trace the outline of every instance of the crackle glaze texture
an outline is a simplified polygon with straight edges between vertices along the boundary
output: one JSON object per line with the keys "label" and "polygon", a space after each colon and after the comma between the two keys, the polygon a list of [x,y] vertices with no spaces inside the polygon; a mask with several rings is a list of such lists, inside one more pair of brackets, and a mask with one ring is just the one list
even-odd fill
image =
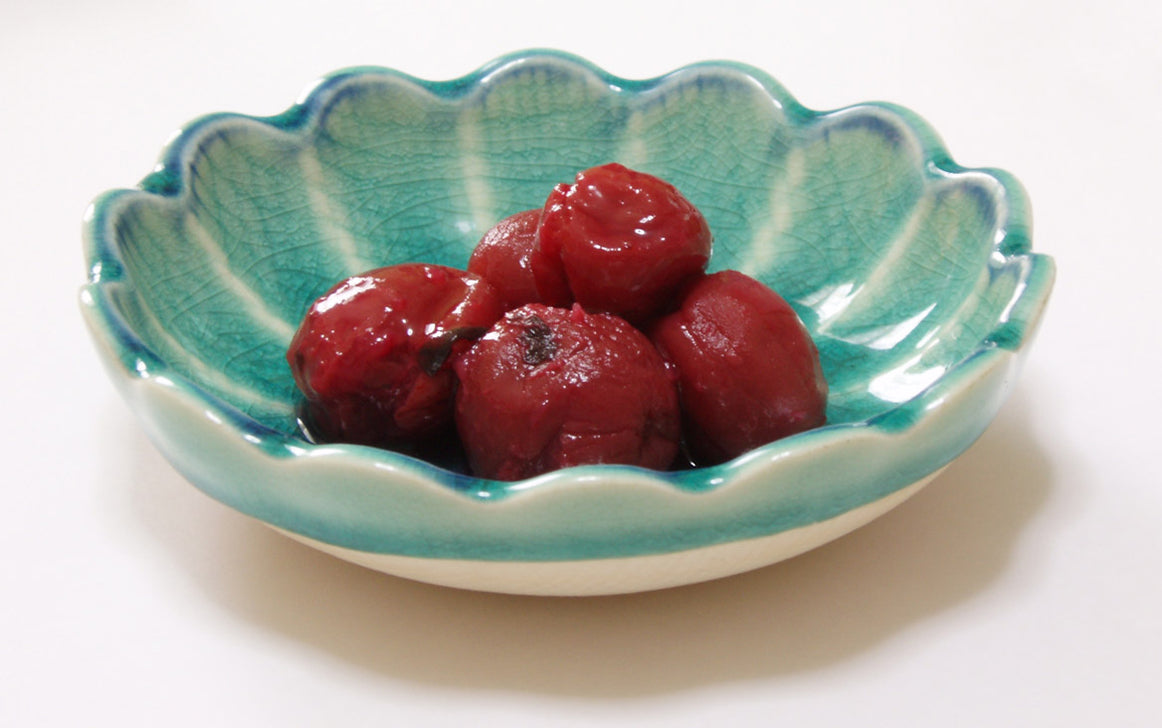
{"label": "crackle glaze texture", "polygon": [[[958,167],[930,128],[907,109],[867,103],[824,113],[806,109],[767,75],[735,63],[704,63],[649,80],[620,79],[574,57],[553,51],[506,56],[460,79],[433,83],[381,68],[354,68],[325,77],[297,104],[275,118],[217,114],[188,124],[136,190],[115,190],[99,197],[86,218],[85,248],[90,275],[81,297],[86,319],[110,372],[161,450],[190,481],[217,499],[277,527],[342,549],[416,557],[511,561],[589,559],[665,553],[760,537],[816,523],[888,496],[945,466],[980,435],[1008,393],[1053,284],[1053,261],[1030,251],[1029,205],[1019,184],[1003,171]],[[312,300],[347,275],[395,262],[420,261],[464,267],[474,244],[491,225],[507,215],[541,205],[551,188],[581,169],[615,160],[673,182],[705,215],[715,236],[711,270],[735,268],[766,281],[792,303],[816,339],[831,388],[827,427],[779,441],[721,466],[669,473],[605,466],[576,468],[513,484],[479,481],[454,470],[368,447],[311,444],[297,436],[295,387],[283,357],[298,321]]]}

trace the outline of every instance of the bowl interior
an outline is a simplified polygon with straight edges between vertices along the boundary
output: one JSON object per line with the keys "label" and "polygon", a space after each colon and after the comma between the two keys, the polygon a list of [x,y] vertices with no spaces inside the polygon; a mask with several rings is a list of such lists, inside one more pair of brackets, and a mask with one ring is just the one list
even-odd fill
{"label": "bowl interior", "polygon": [[939,156],[939,143],[923,123],[904,110],[872,103],[821,114],[804,109],[772,81],[733,64],[703,64],[648,81],[617,80],[563,56],[503,61],[459,81],[437,84],[378,69],[353,70],[328,77],[301,104],[272,119],[217,114],[190,125],[137,193],[117,201],[110,247],[126,281],[113,298],[117,313],[153,354],[203,390],[274,432],[295,436],[297,395],[283,353],[310,301],[347,275],[394,262],[423,261],[462,267],[483,231],[509,213],[540,206],[553,185],[594,164],[615,160],[661,176],[678,186],[706,215],[716,238],[711,268],[737,268],[766,282],[794,304],[818,343],[831,388],[828,417],[832,426],[873,420],[915,397],[1013,322],[1005,315],[1019,295],[1029,267],[1020,188],[999,173],[961,170]]}

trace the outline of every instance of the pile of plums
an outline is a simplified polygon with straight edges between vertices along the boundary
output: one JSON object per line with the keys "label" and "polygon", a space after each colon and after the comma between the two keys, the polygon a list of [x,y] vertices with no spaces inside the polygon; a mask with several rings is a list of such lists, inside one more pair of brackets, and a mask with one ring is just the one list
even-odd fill
{"label": "pile of plums", "polygon": [[557,184],[542,208],[517,213],[496,224],[479,242],[464,270],[426,263],[405,263],[376,269],[341,282],[311,305],[286,355],[306,405],[304,419],[315,438],[421,453],[431,442],[459,438],[474,476],[515,481],[567,466],[613,462],[656,469],[721,463],[765,443],[824,424],[827,389],[816,347],[793,309],[765,284],[732,269],[707,274],[713,239],[705,218],[672,184],[613,162],[578,173],[573,184]]}

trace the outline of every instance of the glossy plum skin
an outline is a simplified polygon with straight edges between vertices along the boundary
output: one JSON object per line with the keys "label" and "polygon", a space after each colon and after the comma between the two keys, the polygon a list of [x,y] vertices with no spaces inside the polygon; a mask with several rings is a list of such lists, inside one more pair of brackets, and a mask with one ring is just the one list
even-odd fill
{"label": "glossy plum skin", "polygon": [[407,450],[435,432],[450,429],[456,381],[449,363],[503,314],[501,302],[491,285],[476,275],[444,266],[410,263],[376,269],[343,281],[313,303],[288,348],[287,361],[306,402],[305,418],[313,436],[319,439]]}
{"label": "glossy plum skin", "polygon": [[705,218],[674,186],[654,176],[612,162],[578,173],[573,185],[558,184],[548,196],[540,222],[534,269],[539,288],[550,290],[559,265],[574,300],[589,311],[614,313],[639,326],[660,313],[673,301],[675,291],[705,270],[712,249],[712,236]]}
{"label": "glossy plum skin", "polygon": [[509,312],[453,364],[461,385],[456,396],[456,423],[473,474],[485,479],[514,480],[532,477],[561,467],[612,462],[662,470],[673,464],[680,442],[680,415],[674,378],[646,336],[615,315],[585,313],[578,305],[568,310],[532,303]]}
{"label": "glossy plum skin", "polygon": [[702,277],[685,292],[679,309],[659,319],[651,329],[651,338],[659,351],[677,373],[687,446],[697,466],[721,463],[767,443],[824,424],[828,389],[815,344],[791,306],[766,285],[737,271],[727,270]]}
{"label": "glossy plum skin", "polygon": [[538,231],[542,210],[538,208],[519,212],[505,218],[488,230],[475,247],[467,265],[467,270],[488,280],[497,292],[507,310],[528,303],[547,303],[551,305],[566,306],[571,302],[571,295],[559,266],[542,266],[542,285],[543,293],[539,291],[530,260],[535,254]]}

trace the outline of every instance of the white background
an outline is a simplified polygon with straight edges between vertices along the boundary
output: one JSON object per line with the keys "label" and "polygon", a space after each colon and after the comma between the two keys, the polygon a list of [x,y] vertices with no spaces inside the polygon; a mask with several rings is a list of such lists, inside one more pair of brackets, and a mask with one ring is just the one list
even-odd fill
{"label": "white background", "polygon": [[[1162,674],[1162,479],[1159,473],[1159,290],[1159,131],[1162,126],[1162,16],[1156,3],[885,2],[599,2],[328,2],[0,0],[0,242],[2,250],[3,487],[0,508],[0,723],[6,726],[464,725],[1113,726],[1162,726],[1154,694]],[[1006,167],[1025,183],[1034,204],[1034,248],[1057,258],[1059,278],[1044,324],[1015,394],[979,442],[921,494],[861,531],[800,558],[736,578],[663,592],[599,599],[534,599],[460,592],[381,576],[301,547],[206,498],[182,480],[154,450],[98,365],[75,302],[84,275],[79,234],[81,214],[97,192],[138,182],[175,128],[208,110],[278,113],[324,72],[356,64],[385,65],[427,78],[458,77],[501,53],[531,47],[555,47],[585,56],[617,75],[645,78],[708,57],[739,60],[766,69],[813,109],[883,98],[909,106],[933,123],[961,164]]]}

